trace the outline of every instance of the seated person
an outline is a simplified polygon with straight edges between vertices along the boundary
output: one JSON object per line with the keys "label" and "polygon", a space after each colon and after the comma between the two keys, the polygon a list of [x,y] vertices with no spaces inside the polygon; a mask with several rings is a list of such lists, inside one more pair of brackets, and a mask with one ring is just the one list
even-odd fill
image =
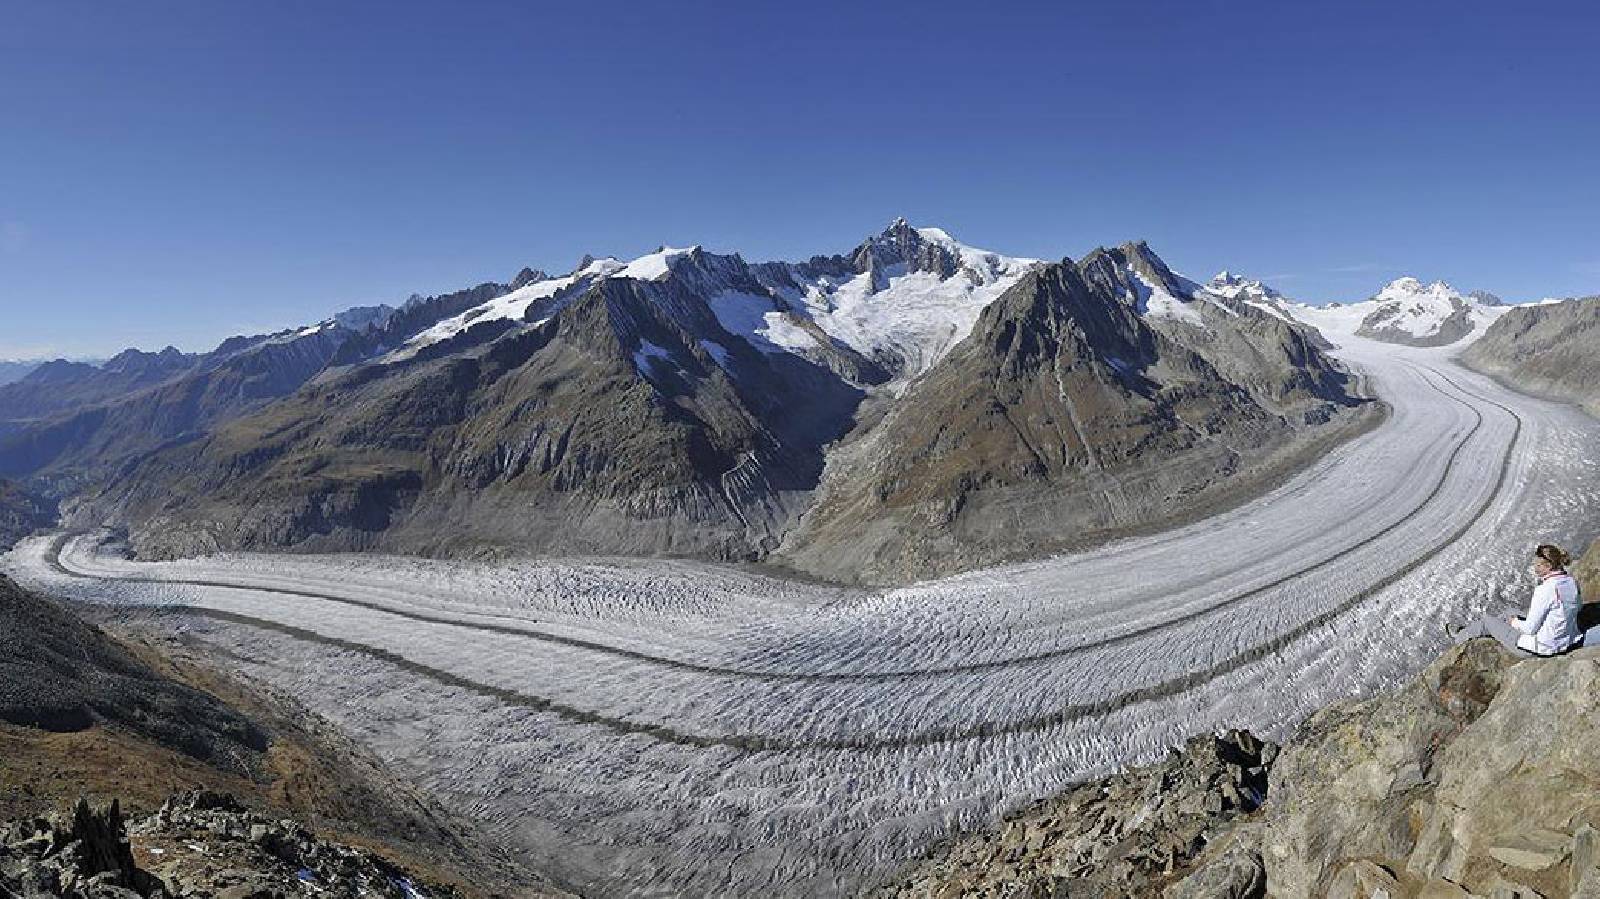
{"label": "seated person", "polygon": [[1460,643],[1476,637],[1491,636],[1511,651],[1522,655],[1547,656],[1562,653],[1581,645],[1583,632],[1579,628],[1578,617],[1582,602],[1578,584],[1565,570],[1571,559],[1570,555],[1554,545],[1542,544],[1537,547],[1529,570],[1537,581],[1526,615],[1506,617],[1491,615],[1455,634],[1455,642]]}

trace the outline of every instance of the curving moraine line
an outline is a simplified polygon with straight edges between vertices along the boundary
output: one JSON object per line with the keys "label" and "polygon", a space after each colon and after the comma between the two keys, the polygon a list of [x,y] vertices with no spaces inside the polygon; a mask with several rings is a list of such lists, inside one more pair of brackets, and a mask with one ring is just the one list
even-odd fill
{"label": "curving moraine line", "polygon": [[[1472,410],[1476,420],[1470,429],[1455,443],[1430,492],[1406,514],[1355,543],[1265,583],[1215,601],[1177,618],[1162,620],[1079,643],[1022,655],[949,665],[893,670],[826,672],[765,671],[677,659],[590,640],[516,626],[468,620],[402,608],[389,604],[301,588],[253,586],[214,580],[135,575],[110,579],[260,592],[322,600],[383,613],[409,620],[519,637],[605,654],[630,661],[699,674],[736,677],[761,682],[880,682],[955,675],[1042,663],[1143,638],[1245,602],[1318,570],[1389,535],[1422,513],[1442,493],[1462,451],[1483,425],[1483,416],[1475,407],[1440,389],[1424,375],[1423,380],[1432,390]],[[65,537],[58,539],[47,554],[47,561],[59,572],[75,578],[97,578],[68,568],[60,559]],[[1437,371],[1427,369],[1463,393],[1469,393]],[[1473,394],[1468,395],[1500,407],[1515,416],[1508,408]]]}
{"label": "curving moraine line", "polygon": [[[553,714],[573,723],[600,726],[620,733],[646,736],[659,741],[698,748],[725,748],[747,753],[817,751],[883,752],[1046,730],[1086,718],[1102,716],[1126,707],[1177,696],[1267,657],[1348,612],[1426,563],[1467,533],[1484,517],[1502,492],[1524,421],[1513,409],[1465,389],[1439,371],[1427,369],[1458,391],[1503,410],[1514,418],[1514,431],[1502,454],[1494,487],[1460,526],[1404,566],[1333,607],[1277,635],[1213,665],[1134,690],[1088,702],[1073,703],[1044,714],[1012,721],[950,726],[902,735],[819,738],[795,738],[756,734],[697,734],[666,725],[640,722],[594,712],[523,691],[489,685],[415,661],[388,650],[267,619],[194,605],[168,604],[147,607],[153,612],[186,614],[254,627],[298,639],[368,656],[425,677],[512,706]],[[471,627],[526,636],[548,636],[502,626],[470,624],[391,609],[379,604],[301,591],[243,587],[236,584],[139,577],[130,580],[259,591],[334,600],[431,623]],[[607,652],[684,669],[752,678],[773,678],[772,674],[725,670],[596,645]],[[116,580],[73,572],[59,561],[65,535],[55,542],[46,558],[61,573],[81,580]],[[1446,467],[1446,472],[1483,420],[1481,413],[1469,437],[1458,444]],[[951,668],[948,673],[997,667],[993,662]],[[876,675],[885,679],[919,675],[927,671]],[[856,674],[813,679],[860,679],[874,675]],[[1052,651],[1052,656],[1083,650],[1085,646]],[[1179,623],[1167,621],[1148,630]],[[1407,519],[1427,505],[1426,499]],[[1371,536],[1351,550],[1373,541]],[[1301,574],[1327,563],[1301,570]],[[1379,534],[1392,532],[1393,524]]]}

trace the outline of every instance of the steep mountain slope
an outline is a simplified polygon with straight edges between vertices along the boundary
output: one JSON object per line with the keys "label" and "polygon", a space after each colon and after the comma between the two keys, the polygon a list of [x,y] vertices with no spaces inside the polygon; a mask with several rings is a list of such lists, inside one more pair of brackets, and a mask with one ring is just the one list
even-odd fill
{"label": "steep mountain slope", "polygon": [[1005,559],[1054,551],[1212,508],[1286,470],[1303,432],[1343,433],[1372,414],[1347,392],[1346,377],[1317,349],[1308,331],[1245,300],[1214,295],[1175,275],[1141,242],[1036,269],[983,312],[972,335],[907,392],[879,425],[831,459],[817,504],[779,552],[779,559],[814,574],[886,582],[952,572]]}
{"label": "steep mountain slope", "polygon": [[[1363,416],[1340,413],[1356,404],[1313,331],[1284,315],[1277,294],[1212,292],[1173,274],[1142,243],[1053,266],[966,247],[942,231],[897,220],[847,254],[751,265],[738,256],[666,247],[631,261],[586,258],[563,277],[526,270],[512,285],[433,305],[424,317],[410,304],[335,352],[328,367],[287,398],[131,461],[68,509],[76,524],[125,523],[140,553],[163,556],[241,547],[373,548],[440,554],[506,549],[545,553],[681,554],[722,559],[769,558],[828,577],[903,579],[1038,552],[1215,507],[1283,472],[1309,432],[1334,440]],[[1037,511],[1024,528],[1001,528],[997,516],[1018,514],[1007,494]]]}
{"label": "steep mountain slope", "polygon": [[[27,477],[59,496],[127,461],[172,441],[185,439],[294,390],[330,362],[355,333],[329,323],[264,338],[237,338],[204,357],[186,357],[172,350],[157,355],[172,364],[144,365],[144,374],[131,377],[117,370],[71,371],[68,390],[71,402],[33,402],[30,407],[44,414],[0,438],[0,474],[16,478]],[[36,388],[41,396],[49,394],[50,373],[43,369],[13,387]]]}
{"label": "steep mountain slope", "polygon": [[[141,853],[141,860],[165,875],[180,861],[192,889],[197,874],[217,875],[219,859],[245,845],[272,847],[269,841],[248,839],[255,824],[274,824],[288,814],[323,833],[375,850],[447,882],[471,886],[468,895],[557,893],[379,764],[373,758],[287,698],[222,674],[174,640],[159,645],[130,634],[119,640],[53,599],[21,589],[0,575],[0,895],[59,895],[62,884],[31,882],[28,875],[46,874],[35,861],[71,868],[74,855],[65,838],[41,844],[33,817],[87,797],[121,800],[124,809],[157,814],[141,843],[165,846],[160,853]],[[241,830],[196,828],[178,847],[149,839],[174,823],[174,814],[227,808],[244,820],[247,808],[210,791],[227,790],[258,812]],[[299,835],[280,832],[283,850]],[[181,802],[162,804],[174,792],[187,793]],[[226,871],[213,885],[227,887]]]}
{"label": "steep mountain slope", "polygon": [[695,248],[663,249],[630,262],[587,259],[559,279],[527,271],[518,283],[397,340],[393,324],[374,343],[393,347],[368,364],[330,371],[299,394],[192,446],[173,447],[121,474],[78,518],[109,514],[134,523],[141,550],[159,554],[257,545],[384,546],[439,553],[496,545],[551,552],[684,553],[734,559],[760,557],[793,525],[821,471],[824,447],[844,434],[869,387],[901,385],[965,334],[978,307],[1031,264],[964,247],[940,232],[912,229],[902,219],[846,255],[755,265]]}
{"label": "steep mountain slope", "polygon": [[[513,286],[488,282],[467,290],[431,297],[414,297],[398,309],[382,305],[349,308],[318,324],[272,334],[229,338],[208,354],[184,354],[170,347],[157,354],[128,350],[99,366],[61,360],[45,363],[17,383],[0,387],[0,474],[25,479],[46,495],[64,497],[167,445],[195,439],[223,423],[291,393],[324,368],[361,362],[407,341],[439,321],[507,293]],[[538,274],[525,269],[519,279]]]}
{"label": "steep mountain slope", "polygon": [[0,550],[7,549],[20,539],[36,529],[48,527],[54,522],[56,510],[53,503],[26,490],[14,482],[0,478]]}
{"label": "steep mountain slope", "polygon": [[1481,372],[1499,377],[1521,390],[1580,404],[1592,415],[1600,416],[1600,296],[1515,307],[1501,317],[1461,355],[1462,362]]}
{"label": "steep mountain slope", "polygon": [[38,367],[41,363],[37,361],[29,360],[6,359],[0,361],[0,386],[12,383],[24,377]]}
{"label": "steep mountain slope", "polygon": [[294,396],[196,443],[157,454],[114,484],[108,496],[131,521],[169,523],[135,532],[145,551],[162,552],[256,545],[364,546],[382,537],[386,545],[433,552],[502,544],[563,552],[701,553],[739,559],[764,548],[798,509],[788,498],[809,488],[821,468],[821,446],[843,433],[862,391],[796,352],[764,352],[723,328],[706,297],[762,290],[740,260],[693,250],[678,253],[651,281],[628,276],[580,279],[544,298],[562,304],[553,319],[531,304],[521,314],[543,315],[533,323],[509,316],[434,335],[370,364],[331,371]]}
{"label": "steep mountain slope", "polygon": [[874,360],[890,374],[897,387],[927,371],[970,332],[980,312],[1039,261],[1002,255],[966,246],[938,228],[913,228],[902,217],[857,247],[848,257],[818,257],[801,264],[768,264],[756,267],[755,275],[781,300],[831,338]]}
{"label": "steep mountain slope", "polygon": [[165,680],[99,631],[53,602],[22,590],[0,575],[0,710],[0,721],[57,732],[80,731],[99,723],[118,726],[207,762],[244,772],[244,757],[265,748],[265,736],[247,720],[205,693]]}

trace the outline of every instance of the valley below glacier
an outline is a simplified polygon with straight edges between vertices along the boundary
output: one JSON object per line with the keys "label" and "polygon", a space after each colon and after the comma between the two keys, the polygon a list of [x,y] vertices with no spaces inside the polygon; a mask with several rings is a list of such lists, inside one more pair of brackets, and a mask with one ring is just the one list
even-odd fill
{"label": "valley below glacier", "polygon": [[1260,498],[1185,527],[1066,555],[888,589],[866,590],[787,580],[738,566],[642,559],[571,559],[479,563],[368,555],[233,554],[159,563],[129,561],[106,532],[29,539],[0,563],[22,585],[105,607],[137,627],[183,633],[240,672],[289,692],[536,867],[587,895],[849,895],[890,875],[936,840],[1089,777],[1154,758],[1195,732],[1243,726],[1279,740],[1316,707],[1402,682],[1439,652],[1449,624],[1526,601],[1526,553],[1537,541],[1573,545],[1600,527],[1600,423],[1574,408],[1517,394],[1454,363],[1451,348],[1400,347],[1339,334],[1341,357],[1391,409],[1389,417]]}

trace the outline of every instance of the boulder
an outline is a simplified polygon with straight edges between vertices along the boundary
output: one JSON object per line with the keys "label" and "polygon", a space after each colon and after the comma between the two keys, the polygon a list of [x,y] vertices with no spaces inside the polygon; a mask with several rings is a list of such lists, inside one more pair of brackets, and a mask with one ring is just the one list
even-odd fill
{"label": "boulder", "polygon": [[[1506,671],[1498,700],[1439,754],[1439,779],[1433,802],[1422,807],[1421,836],[1406,866],[1419,875],[1456,879],[1468,872],[1472,858],[1484,856],[1521,871],[1542,871],[1562,863],[1572,851],[1576,830],[1600,820],[1600,793],[1594,789],[1595,753],[1600,744],[1600,722],[1595,708],[1600,682],[1600,649],[1590,648],[1566,657],[1523,661]],[[1583,850],[1592,858],[1592,843]]]}
{"label": "boulder", "polygon": [[1333,705],[1316,713],[1301,726],[1274,766],[1263,848],[1270,893],[1283,896],[1307,896],[1326,889],[1344,861],[1365,858],[1406,859],[1414,845],[1413,817],[1415,804],[1426,799],[1435,774],[1435,753],[1485,711],[1501,688],[1501,676],[1511,660],[1490,640],[1476,640],[1453,648],[1397,694]]}

